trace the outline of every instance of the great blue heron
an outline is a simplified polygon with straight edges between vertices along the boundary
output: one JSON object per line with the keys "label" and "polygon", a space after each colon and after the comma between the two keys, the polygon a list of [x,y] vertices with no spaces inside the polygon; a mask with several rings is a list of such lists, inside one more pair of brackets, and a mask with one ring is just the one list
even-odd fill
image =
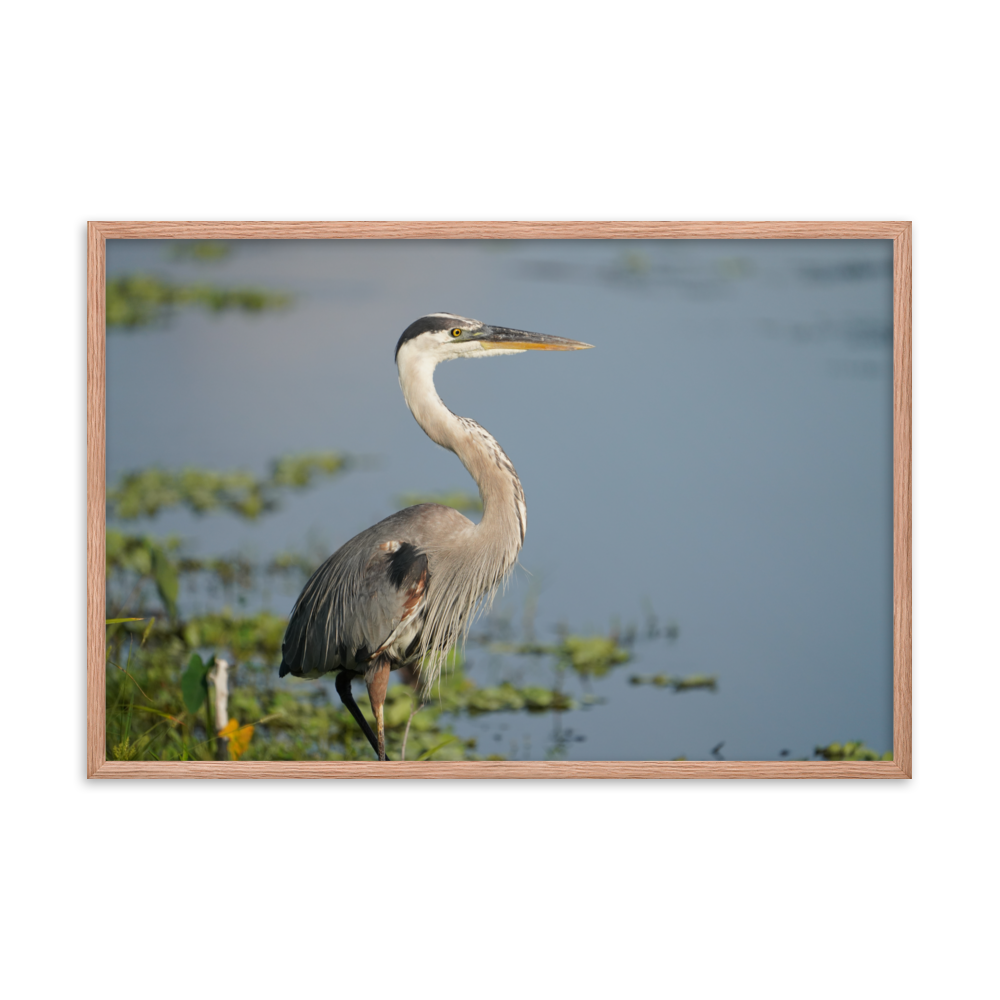
{"label": "great blue heron", "polygon": [[[526,350],[575,350],[593,346],[582,342],[489,325],[450,313],[434,313],[417,320],[402,333],[394,352],[403,396],[416,421],[433,441],[455,453],[478,484],[484,513],[478,526],[453,508],[425,503],[397,512],[349,540],[316,570],[297,599],[283,640],[280,676],[314,677],[336,670],[336,690],[382,761],[386,760],[383,709],[390,671],[404,666],[419,667],[420,687],[427,692],[439,674],[446,653],[467,630],[480,599],[490,600],[513,566],[526,534],[526,508],[522,486],[510,461],[497,441],[476,421],[455,415],[443,404],[432,383],[436,364],[453,359],[519,353]],[[359,675],[365,678],[377,729],[374,733],[351,695],[351,680]]]}

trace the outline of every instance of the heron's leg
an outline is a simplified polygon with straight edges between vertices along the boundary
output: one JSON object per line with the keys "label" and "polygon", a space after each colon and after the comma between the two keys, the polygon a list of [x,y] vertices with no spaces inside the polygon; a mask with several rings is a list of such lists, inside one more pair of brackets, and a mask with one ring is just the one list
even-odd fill
{"label": "heron's leg", "polygon": [[346,671],[339,671],[336,676],[335,687],[342,702],[348,709],[359,725],[374,750],[378,754],[379,746],[376,737],[353,698],[351,687],[351,682],[354,675]]}
{"label": "heron's leg", "polygon": [[383,709],[390,672],[390,663],[384,659],[378,659],[366,676],[368,692],[377,726],[377,749],[379,760],[386,760],[384,744],[384,726]]}

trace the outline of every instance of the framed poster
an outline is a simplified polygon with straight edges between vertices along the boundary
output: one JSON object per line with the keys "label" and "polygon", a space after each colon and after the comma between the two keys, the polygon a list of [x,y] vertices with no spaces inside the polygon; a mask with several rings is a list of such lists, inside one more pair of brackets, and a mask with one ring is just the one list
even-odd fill
{"label": "framed poster", "polygon": [[[446,776],[531,777],[541,776],[750,777],[911,777],[911,696],[910,479],[911,223],[137,223],[88,223],[88,776],[270,776]],[[519,241],[515,244],[496,242],[492,245],[503,258],[507,274],[516,274],[525,289],[543,289],[537,294],[528,291],[520,304],[499,294],[487,314],[475,317],[489,323],[529,326],[520,316],[524,313],[546,317],[541,332],[590,341],[599,349],[586,355],[542,358],[543,365],[532,367],[533,356],[483,367],[497,371],[493,397],[465,390],[460,381],[466,376],[448,371],[468,366],[446,366],[439,370],[438,385],[446,404],[461,399],[455,410],[481,421],[504,445],[522,477],[533,518],[526,545],[535,538],[552,541],[541,572],[562,561],[575,585],[590,581],[577,598],[568,583],[554,585],[581,606],[588,592],[598,591],[603,605],[623,619],[618,635],[627,631],[628,615],[639,616],[639,635],[669,632],[668,617],[677,611],[677,599],[671,607],[655,606],[643,619],[636,607],[640,595],[651,590],[664,575],[662,567],[640,580],[642,559],[617,561],[616,553],[649,548],[655,555],[664,535],[692,535],[691,551],[672,547],[669,575],[682,575],[690,584],[694,570],[711,555],[704,544],[709,528],[690,530],[691,516],[680,514],[712,499],[732,491],[732,480],[726,478],[745,452],[724,450],[736,437],[750,435],[752,420],[719,409],[719,400],[741,399],[735,359],[748,345],[725,339],[725,315],[712,313],[710,338],[697,328],[701,306],[681,316],[682,304],[729,300],[738,309],[739,296],[749,288],[747,276],[753,272],[779,274],[780,268],[751,250],[736,252],[749,244],[728,243],[722,256],[710,241],[784,241],[768,245],[776,256],[792,240],[824,241],[855,240],[892,241],[892,319],[891,356],[893,416],[892,639],[893,648],[892,761],[725,760],[714,746],[714,760],[584,760],[580,759],[374,762],[364,761],[205,761],[105,760],[105,630],[99,608],[105,601],[105,492],[107,481],[105,461],[105,285],[107,240],[294,240]],[[783,346],[792,338],[843,344],[845,337],[877,339],[882,333],[838,312],[807,325],[771,311],[769,323],[758,324],[754,352],[784,350],[783,358],[791,357]],[[714,655],[706,644],[702,661],[687,667],[670,651],[668,664],[681,662],[680,673],[652,670],[639,674],[626,665],[618,674],[624,684],[627,673],[634,685],[617,700],[630,696],[636,733],[643,729],[642,707],[683,689],[684,683],[706,674],[699,672]],[[666,419],[672,435],[669,456],[675,478],[693,479],[695,473],[709,477],[702,493],[687,491],[686,499],[673,489],[664,503],[632,503],[633,494],[648,498],[652,491],[659,497],[664,489],[645,467],[656,463],[642,460],[641,441],[648,440],[653,426],[658,434]],[[876,256],[845,264],[842,255],[824,259],[821,254],[796,263],[795,268],[813,288],[832,288],[836,281],[875,272],[882,266]],[[818,391],[843,379],[864,389],[860,380],[887,375],[870,356],[833,352],[822,359],[822,378],[814,372]],[[453,456],[436,457],[432,446],[411,423],[406,428],[406,448],[415,458],[410,474],[425,461],[449,461],[454,468],[445,486],[472,487]],[[600,332],[585,335],[583,319],[554,329],[563,320],[545,301],[544,289],[555,289],[556,300],[567,304],[578,300],[600,315]],[[718,379],[733,378],[730,389],[704,403],[704,391],[686,387],[695,384],[676,372],[686,364],[688,373],[712,365],[711,351],[719,351]],[[701,594],[719,593],[722,607],[737,608],[735,588],[726,599],[718,581],[726,580],[751,598],[758,589],[752,575],[740,582],[732,568],[720,565]],[[398,403],[398,391],[384,365],[371,373],[379,411]],[[724,427],[718,437],[698,438],[695,427],[675,429],[684,413],[697,412],[705,425],[714,409]],[[424,302],[419,281],[423,272],[414,276],[410,290],[418,312],[442,308],[464,310],[449,302]],[[685,608],[680,615],[681,638],[669,650],[686,650],[698,611]],[[663,397],[676,398],[688,410],[650,407],[651,385],[666,385]],[[663,330],[642,318],[672,310],[674,340],[664,340]],[[758,517],[788,516],[780,511],[766,512],[777,492],[778,466],[769,473],[774,490],[756,507]],[[729,471],[711,485],[712,469],[698,458],[702,451],[716,453],[721,446],[719,464]],[[607,621],[598,621],[598,609],[579,613],[587,621],[569,621],[572,629],[607,629]],[[766,564],[768,549],[763,541],[759,552],[742,555],[737,562],[747,568]],[[690,747],[635,743],[639,747],[653,745],[651,756],[691,754]],[[573,510],[545,493],[555,482],[564,491],[575,491]],[[593,441],[605,460],[596,464],[577,448],[581,440]],[[755,394],[777,406],[780,384],[769,384]],[[602,244],[608,251],[603,258],[597,244],[582,243],[577,247],[559,242],[566,241],[651,241],[638,243]],[[613,305],[626,291],[642,308],[614,311]],[[719,524],[734,521],[732,511],[750,504],[752,491],[730,508]],[[778,410],[770,414],[771,426],[788,430],[790,421]],[[668,655],[669,637],[646,648],[662,658]],[[800,360],[789,361],[792,381],[805,371]],[[480,747],[501,734],[486,728],[480,736]],[[533,437],[542,438],[541,460],[532,455]],[[721,677],[723,691],[736,687],[736,676]],[[798,462],[806,460],[814,444],[803,443]],[[381,316],[373,324],[368,340],[385,326]],[[593,296],[598,285],[607,290],[607,302]],[[727,756],[739,741],[718,743]],[[788,600],[779,587],[767,601]],[[813,522],[803,523],[801,538],[808,539]],[[568,749],[577,756],[590,749],[584,744]],[[836,309],[836,296],[827,296],[825,309]],[[600,701],[599,683],[591,678],[594,699]],[[358,512],[355,528],[367,526],[364,517]],[[355,322],[363,329],[365,312],[361,309]],[[395,414],[392,434],[404,426]],[[544,449],[547,422],[550,444],[547,457]],[[766,527],[756,527],[757,536],[768,538]],[[630,388],[627,382],[629,367],[636,373]],[[560,419],[548,422],[546,406]],[[689,340],[677,339],[676,329],[682,329]],[[560,607],[555,614],[569,618],[571,613]],[[851,589],[840,579],[838,593]],[[635,658],[641,670],[650,659]],[[505,308],[517,309],[517,316],[505,315]],[[308,357],[298,360],[305,369],[311,364]],[[397,403],[391,403],[385,393],[396,394]],[[754,358],[748,352],[745,364],[751,367]],[[621,596],[624,606],[608,603]],[[397,334],[413,316],[406,315]],[[673,251],[685,249],[683,261]],[[596,719],[600,710],[595,707],[589,718]],[[476,300],[486,302],[490,297],[484,293]],[[835,654],[849,660],[850,651]],[[732,625],[732,611],[723,616]],[[590,367],[570,363],[586,360]],[[549,240],[553,252],[543,252]],[[695,705],[693,693],[685,704]],[[707,745],[695,752],[706,755]],[[815,637],[802,640],[817,645]],[[793,758],[803,751],[796,745]],[[698,591],[697,580],[688,589]],[[535,552],[547,550],[536,543]],[[369,377],[360,369],[357,378]],[[659,626],[650,624],[659,615]],[[685,575],[676,567],[688,567]],[[568,453],[574,462],[563,461]]]}

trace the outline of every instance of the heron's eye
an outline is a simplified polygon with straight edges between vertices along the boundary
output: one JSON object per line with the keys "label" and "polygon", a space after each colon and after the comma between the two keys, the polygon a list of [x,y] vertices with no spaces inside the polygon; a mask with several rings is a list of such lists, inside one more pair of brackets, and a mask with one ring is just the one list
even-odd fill
{"label": "heron's eye", "polygon": [[458,328],[453,328],[450,334],[454,337],[459,337],[463,333],[462,329]]}

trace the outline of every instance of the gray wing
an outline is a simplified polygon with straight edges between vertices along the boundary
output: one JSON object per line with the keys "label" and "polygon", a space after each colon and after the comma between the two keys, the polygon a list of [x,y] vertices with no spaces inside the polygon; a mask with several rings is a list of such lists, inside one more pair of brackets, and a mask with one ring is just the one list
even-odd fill
{"label": "gray wing", "polygon": [[278,675],[315,676],[341,668],[361,672],[376,655],[386,656],[395,667],[417,651],[422,611],[433,574],[434,552],[440,541],[472,526],[472,522],[453,509],[427,503],[398,512],[349,540],[318,568],[303,589],[292,611],[282,646],[282,663]]}

